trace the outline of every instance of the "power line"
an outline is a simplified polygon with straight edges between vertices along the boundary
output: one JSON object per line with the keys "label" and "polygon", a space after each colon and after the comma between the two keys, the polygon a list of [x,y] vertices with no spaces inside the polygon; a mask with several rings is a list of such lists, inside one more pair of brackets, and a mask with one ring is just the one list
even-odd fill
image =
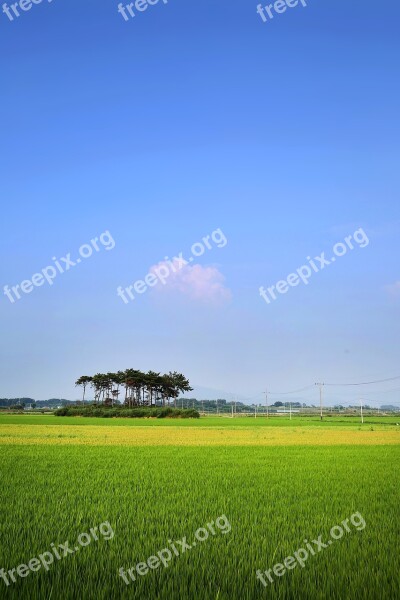
{"label": "power line", "polygon": [[[390,378],[384,379],[366,382],[350,383],[324,383],[325,386],[336,387],[361,386],[359,385],[370,385],[378,383],[383,383],[393,381],[400,379],[400,375]],[[284,392],[272,392],[268,390],[268,394],[274,396],[288,395],[300,393],[314,388],[316,384],[312,384],[305,387],[296,390]],[[247,400],[252,400],[260,396],[265,394],[265,392],[261,392],[253,396]],[[387,393],[386,392],[373,392],[377,394],[380,393]],[[397,390],[387,390],[387,392],[394,391],[398,391]]]}
{"label": "power line", "polygon": [[397,392],[395,391],[400,391],[400,388],[393,388],[389,390],[382,390],[367,392],[362,392],[364,393],[362,394],[367,396],[372,394],[373,395],[383,394]]}
{"label": "power line", "polygon": [[[400,375],[395,377],[384,379],[366,382],[352,383],[324,383],[324,385],[329,386],[336,386],[338,387],[343,386],[350,386],[369,385],[377,383],[382,383],[396,380],[400,379]],[[295,393],[299,393],[307,390],[313,388],[315,384],[313,384],[297,390],[286,392],[272,392],[268,391],[269,394],[276,395],[287,395]]]}
{"label": "power line", "polygon": [[275,395],[288,395],[296,393],[299,393],[306,390],[310,389],[314,387],[314,385],[309,385],[309,386],[296,390],[288,392],[272,392],[268,391],[268,394]]}
{"label": "power line", "polygon": [[354,386],[365,385],[369,385],[377,383],[380,383],[392,381],[399,379],[400,379],[400,376],[396,376],[396,377],[385,379],[372,381],[368,382],[354,383],[325,383],[325,385],[330,386]]}
{"label": "power line", "polygon": [[[382,399],[378,400],[369,398],[365,398],[366,394],[363,394],[363,399],[364,399],[370,404],[382,404]],[[398,400],[389,400],[388,403],[392,405],[398,405],[400,404]]]}

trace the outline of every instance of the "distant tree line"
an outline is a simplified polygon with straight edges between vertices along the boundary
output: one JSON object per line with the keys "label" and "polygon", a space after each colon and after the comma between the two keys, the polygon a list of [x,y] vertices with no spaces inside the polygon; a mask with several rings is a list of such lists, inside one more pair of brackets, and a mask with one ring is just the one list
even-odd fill
{"label": "distant tree line", "polygon": [[0,406],[4,407],[15,408],[23,408],[28,404],[36,402],[32,399],[30,398],[0,398]]}
{"label": "distant tree line", "polygon": [[140,406],[170,406],[171,399],[175,406],[180,393],[192,391],[188,380],[183,374],[176,372],[170,372],[164,375],[151,371],[145,373],[139,370],[129,369],[123,371],[103,373],[98,373],[92,376],[80,376],[74,384],[83,388],[82,404],[84,404],[87,386],[93,389],[95,403],[111,406],[122,404],[127,407],[132,408]]}
{"label": "distant tree line", "polygon": [[69,400],[61,399],[36,400],[32,398],[26,398],[0,398],[0,407],[20,407],[24,408],[30,405],[33,408],[56,407],[60,405],[70,404],[74,404],[74,402]]}
{"label": "distant tree line", "polygon": [[34,402],[34,400],[30,398],[0,398],[0,406],[11,406],[19,404],[24,406],[28,403]]}

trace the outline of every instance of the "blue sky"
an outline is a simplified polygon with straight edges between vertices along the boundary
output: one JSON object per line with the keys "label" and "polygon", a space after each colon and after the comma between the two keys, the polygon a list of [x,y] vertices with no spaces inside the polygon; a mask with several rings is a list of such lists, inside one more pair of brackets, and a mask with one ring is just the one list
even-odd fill
{"label": "blue sky", "polygon": [[[399,375],[399,339],[400,275],[398,265],[400,224],[399,183],[399,41],[397,29],[400,6],[393,0],[381,6],[370,0],[312,0],[264,23],[256,12],[257,0],[173,0],[153,6],[126,23],[117,10],[118,1],[56,1],[37,5],[12,21],[0,12],[2,176],[0,182],[3,222],[0,240],[2,286],[15,286],[52,263],[52,257],[76,256],[79,247],[108,230],[116,244],[112,250],[99,252],[13,303],[2,293],[1,305],[0,396],[77,397],[73,384],[78,375],[129,367],[185,373],[193,384],[253,397],[266,388],[278,391],[293,390],[317,381],[366,381]],[[153,288],[126,305],[117,295],[117,288],[132,285],[166,257],[190,253],[191,245],[220,227],[228,242],[224,248],[213,247],[189,267],[189,277]],[[274,285],[307,262],[306,257],[332,253],[332,246],[362,227],[371,243],[355,249],[268,305],[259,295],[259,288]],[[377,393],[397,387],[393,383],[363,390],[372,401],[397,401],[400,392]],[[353,393],[338,390],[327,400],[354,402]],[[199,279],[208,288],[203,297],[194,294],[193,281]],[[216,288],[225,292],[217,303],[212,295]]]}

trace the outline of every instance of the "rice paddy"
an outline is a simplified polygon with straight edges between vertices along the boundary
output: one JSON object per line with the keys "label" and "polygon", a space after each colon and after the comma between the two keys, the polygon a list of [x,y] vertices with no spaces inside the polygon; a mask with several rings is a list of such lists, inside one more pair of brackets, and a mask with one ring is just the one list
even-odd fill
{"label": "rice paddy", "polygon": [[129,446],[281,446],[301,445],[324,446],[339,445],[388,445],[400,443],[400,427],[390,428],[379,426],[363,428],[359,427],[347,428],[335,427],[329,430],[316,427],[287,427],[277,428],[253,427],[235,427],[231,429],[224,427],[199,427],[191,428],[178,425],[174,427],[88,426],[71,425],[64,427],[53,425],[10,425],[3,426],[0,436],[0,445],[11,444],[33,445],[54,444],[58,445]]}
{"label": "rice paddy", "polygon": [[[323,421],[300,419],[202,419],[188,423],[114,420],[1,415],[0,422],[1,470],[0,568],[11,569],[68,540],[73,548],[79,535],[108,520],[114,534],[112,539],[95,541],[58,561],[7,586],[0,578],[1,597],[29,599],[104,599],[114,598],[251,600],[262,597],[320,599],[396,598],[399,590],[399,427],[394,419],[372,418],[362,426],[356,419]],[[367,523],[363,530],[354,529],[300,566],[277,578],[265,588],[256,577],[257,568],[265,572],[303,546],[306,539],[329,538],[330,529],[358,511]],[[225,514],[232,529],[225,535],[213,535],[193,548],[126,585],[119,573],[121,566],[126,570],[186,536],[190,544],[197,529],[216,519]]]}

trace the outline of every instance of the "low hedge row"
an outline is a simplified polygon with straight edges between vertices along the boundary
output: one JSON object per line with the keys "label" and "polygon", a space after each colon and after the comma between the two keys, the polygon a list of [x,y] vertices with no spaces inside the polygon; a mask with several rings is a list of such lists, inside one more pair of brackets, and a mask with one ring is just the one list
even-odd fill
{"label": "low hedge row", "polygon": [[120,418],[200,418],[199,412],[193,409],[177,409],[169,407],[159,408],[152,408],[148,407],[127,409],[129,408],[89,406],[85,407],[73,406],[58,408],[54,413],[57,416],[81,416],[85,417]]}

